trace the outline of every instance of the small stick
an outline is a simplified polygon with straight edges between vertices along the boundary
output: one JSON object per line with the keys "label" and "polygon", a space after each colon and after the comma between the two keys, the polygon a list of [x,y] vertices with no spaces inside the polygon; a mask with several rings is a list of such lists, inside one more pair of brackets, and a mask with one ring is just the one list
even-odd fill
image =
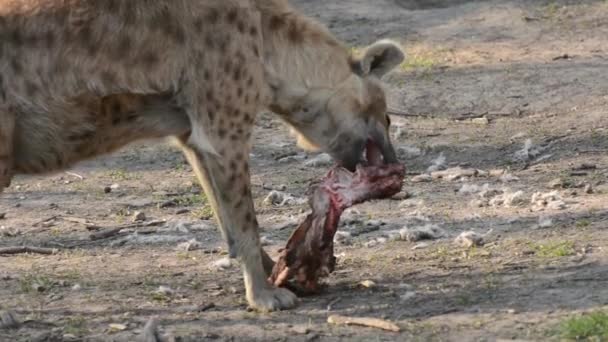
{"label": "small stick", "polygon": [[334,299],[327,304],[327,311],[331,311],[332,310],[334,305],[335,305],[342,300],[342,297],[338,297]]}
{"label": "small stick", "polygon": [[89,225],[89,224],[88,220],[84,218],[74,217],[62,217],[62,219],[69,222],[82,224],[85,225]]}
{"label": "small stick", "polygon": [[160,340],[158,334],[158,320],[154,317],[149,319],[145,326],[143,330],[142,337],[142,341],[145,342],[159,342]]}
{"label": "small stick", "polygon": [[54,220],[58,218],[58,216],[52,216],[50,217],[49,217],[40,221],[34,223],[31,225],[35,227],[37,226],[44,223],[48,222],[52,220]]}
{"label": "small stick", "polygon": [[9,255],[29,253],[38,254],[51,255],[57,253],[58,249],[43,248],[37,247],[23,246],[18,247],[12,247],[0,248],[0,255]]}
{"label": "small stick", "polygon": [[329,316],[327,321],[329,324],[340,325],[356,325],[363,326],[396,332],[400,331],[399,327],[393,323],[387,321],[374,318],[358,317],[351,317],[336,315]]}
{"label": "small stick", "polygon": [[142,222],[130,224],[123,225],[107,229],[97,232],[90,234],[89,237],[92,240],[98,240],[110,237],[119,234],[122,230],[132,228],[146,227],[157,226],[166,223],[163,219],[158,221]]}
{"label": "small stick", "polygon": [[84,177],[80,175],[73,172],[66,171],[65,173],[68,175],[72,176],[81,180],[84,180]]}

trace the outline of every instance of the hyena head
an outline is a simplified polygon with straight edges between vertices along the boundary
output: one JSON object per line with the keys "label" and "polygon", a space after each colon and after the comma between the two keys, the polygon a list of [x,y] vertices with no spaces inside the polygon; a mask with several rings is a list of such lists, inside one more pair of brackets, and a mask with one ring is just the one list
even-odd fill
{"label": "hyena head", "polygon": [[380,82],[381,77],[403,62],[405,55],[396,43],[388,41],[381,41],[370,45],[360,57],[353,57],[343,63],[350,63],[350,74],[337,85],[330,87],[306,87],[298,88],[285,84],[281,90],[291,104],[289,112],[281,116],[292,126],[297,137],[299,147],[313,151],[321,150],[331,155],[338,164],[352,171],[366,158],[368,164],[376,165],[397,162],[396,154],[389,137],[390,120],[386,112],[386,97]]}

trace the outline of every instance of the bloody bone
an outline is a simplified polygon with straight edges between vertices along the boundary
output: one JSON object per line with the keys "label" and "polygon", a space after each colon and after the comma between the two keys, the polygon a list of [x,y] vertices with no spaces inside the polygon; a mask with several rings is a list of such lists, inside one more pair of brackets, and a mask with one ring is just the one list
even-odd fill
{"label": "bloody bone", "polygon": [[349,207],[373,199],[386,198],[398,193],[401,189],[405,172],[405,166],[398,164],[391,165],[358,167],[354,174],[343,168],[333,168],[321,182],[313,186],[309,201],[312,211],[293,233],[289,239],[285,248],[281,250],[278,260],[269,279],[276,286],[285,286],[292,277],[307,292],[318,292],[318,279],[326,276],[334,270],[336,259],[333,253],[333,239],[338,227],[339,220],[343,211]]}

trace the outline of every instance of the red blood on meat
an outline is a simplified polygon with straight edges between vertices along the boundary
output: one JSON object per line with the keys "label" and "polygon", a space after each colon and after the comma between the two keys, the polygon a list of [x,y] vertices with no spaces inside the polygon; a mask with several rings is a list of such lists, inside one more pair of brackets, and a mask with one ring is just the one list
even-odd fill
{"label": "red blood on meat", "polygon": [[293,278],[297,284],[307,292],[318,292],[318,279],[326,276],[334,270],[336,259],[333,253],[333,239],[338,227],[340,217],[343,211],[349,207],[373,199],[386,198],[398,193],[401,189],[405,173],[405,166],[398,164],[391,165],[358,167],[356,172],[352,173],[342,168],[333,168],[320,183],[313,185],[309,201],[312,211],[293,233],[289,239],[285,248],[280,251],[280,256],[268,281],[277,286],[284,286]]}

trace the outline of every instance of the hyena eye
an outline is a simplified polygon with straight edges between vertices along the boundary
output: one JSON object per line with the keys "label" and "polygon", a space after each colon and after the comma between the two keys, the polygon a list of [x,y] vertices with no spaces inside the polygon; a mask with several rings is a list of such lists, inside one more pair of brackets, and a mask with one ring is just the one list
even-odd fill
{"label": "hyena eye", "polygon": [[387,114],[386,117],[387,122],[387,126],[391,126],[391,122],[390,115]]}

